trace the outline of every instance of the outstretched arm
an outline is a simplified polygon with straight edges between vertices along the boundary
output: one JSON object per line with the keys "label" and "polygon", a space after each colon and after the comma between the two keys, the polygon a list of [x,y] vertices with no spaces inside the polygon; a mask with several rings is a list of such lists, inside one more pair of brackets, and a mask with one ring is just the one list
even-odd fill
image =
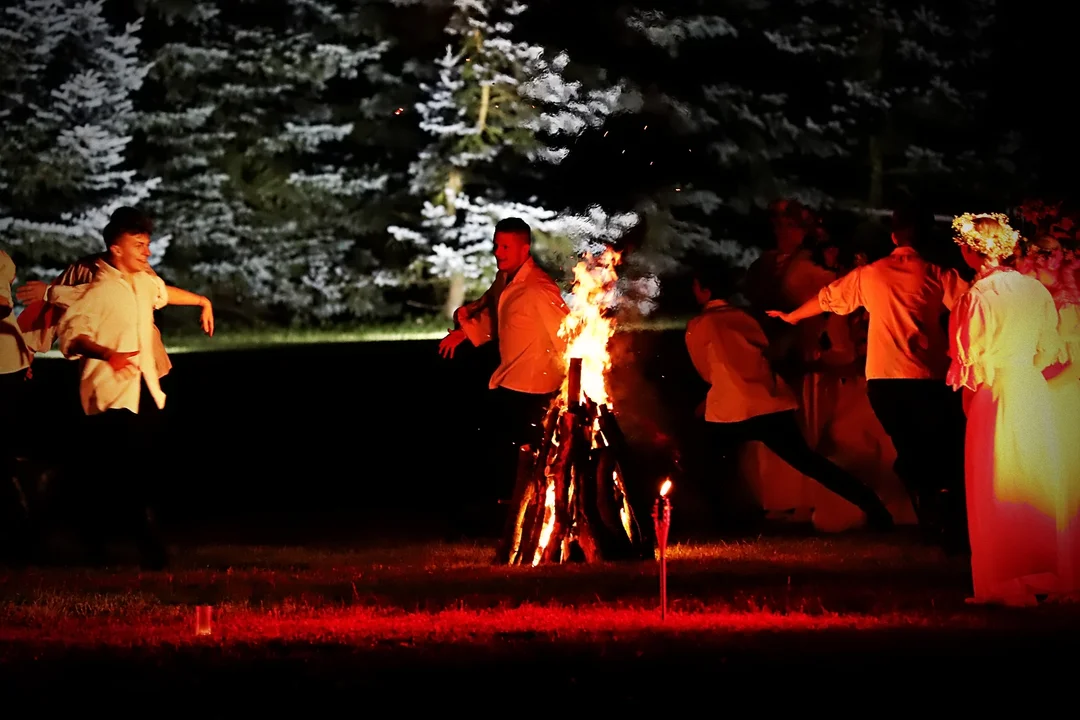
{"label": "outstretched arm", "polygon": [[865,267],[860,267],[823,287],[815,296],[809,299],[793,312],[789,313],[774,310],[766,311],[770,317],[778,318],[792,325],[827,312],[842,315],[847,315],[864,306],[865,302],[863,297],[861,280]]}
{"label": "outstretched arm", "polygon": [[202,309],[200,321],[203,329],[211,338],[214,331],[214,319],[211,301],[205,297],[183,289],[167,285],[167,299],[169,305],[197,306]]}
{"label": "outstretched arm", "polygon": [[770,310],[765,313],[770,317],[777,318],[794,325],[802,321],[821,314],[825,312],[821,305],[817,296],[814,296],[794,311],[790,313],[774,310]]}
{"label": "outstretched arm", "polygon": [[480,298],[457,309],[454,314],[455,327],[450,329],[439,345],[440,355],[445,358],[452,358],[457,347],[467,340],[474,346],[479,346],[488,342],[494,337],[494,319],[491,310],[499,293],[505,286],[505,274],[499,273],[492,285]]}

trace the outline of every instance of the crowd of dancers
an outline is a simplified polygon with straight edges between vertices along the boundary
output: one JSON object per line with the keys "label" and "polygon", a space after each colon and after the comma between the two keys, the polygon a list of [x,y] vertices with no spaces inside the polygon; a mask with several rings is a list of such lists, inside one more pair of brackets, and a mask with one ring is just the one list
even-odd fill
{"label": "crowd of dancers", "polygon": [[[933,218],[909,203],[893,214],[892,252],[871,262],[861,257],[839,273],[811,213],[796,203],[781,203],[776,211],[778,246],[752,267],[743,287],[752,307],[781,326],[768,326],[770,342],[782,345],[776,372],[796,390],[805,438],[824,454],[843,457],[845,444],[877,445],[879,462],[895,453],[893,468],[924,531],[952,552],[971,552],[975,602],[1029,605],[1042,596],[1068,597],[1080,590],[1080,449],[1076,436],[1080,413],[1080,300],[1076,285],[1080,268],[1073,225],[1056,208],[1030,203],[1024,214],[1033,236],[1025,240],[1003,213],[965,214],[952,220],[953,237],[967,272],[939,260],[942,254],[928,243]],[[827,491],[806,502],[795,479],[773,508],[797,513],[799,501],[812,506],[815,514],[830,506]],[[863,413],[858,427],[843,421],[855,406],[852,394],[860,394],[892,448],[884,453]],[[756,480],[767,499],[769,485],[786,483],[767,458],[758,458]],[[884,499],[893,499],[882,462],[860,475]],[[860,335],[866,366],[861,378],[846,369],[849,358],[859,355]],[[839,514],[852,505],[838,499]]]}
{"label": "crowd of dancers", "polygon": [[[705,266],[696,268],[693,289],[704,310],[687,327],[686,342],[694,366],[711,388],[699,411],[725,471],[715,481],[729,484],[739,474],[754,486],[763,509],[834,530],[862,523],[885,531],[905,512],[912,513],[928,539],[953,552],[970,552],[975,602],[1029,605],[1044,597],[1070,597],[1080,591],[1080,361],[1080,256],[1073,226],[1055,207],[1029,205],[1024,219],[1035,231],[1025,240],[1003,213],[965,214],[952,220],[953,238],[964,267],[950,267],[928,240],[934,220],[910,204],[892,214],[891,252],[849,251],[829,240],[811,211],[796,202],[781,202],[772,213],[778,247],[765,253],[741,279]],[[152,314],[166,304],[199,306],[204,331],[214,332],[210,300],[164,283],[148,265],[151,223],[136,210],[121,207],[104,230],[106,252],[80,260],[52,283],[24,282],[15,295],[26,307],[16,322],[11,291],[16,269],[9,256],[0,252],[0,398],[6,416],[14,418],[36,352],[46,352],[57,339],[62,353],[80,362],[80,398],[86,421],[76,456],[93,509],[86,539],[93,552],[103,550],[102,520],[113,505],[136,519],[144,567],[161,568],[168,562],[165,546],[155,531],[148,499],[156,418],[166,401],[159,381],[171,368]],[[539,416],[557,394],[565,371],[561,323],[568,310],[556,284],[531,258],[531,229],[515,217],[496,225],[493,241],[499,274],[486,295],[460,309],[439,351],[451,358],[459,345],[498,341],[501,362],[488,385],[508,398],[504,425],[521,429],[513,445],[532,442]],[[11,479],[17,450],[4,433],[2,473]]]}

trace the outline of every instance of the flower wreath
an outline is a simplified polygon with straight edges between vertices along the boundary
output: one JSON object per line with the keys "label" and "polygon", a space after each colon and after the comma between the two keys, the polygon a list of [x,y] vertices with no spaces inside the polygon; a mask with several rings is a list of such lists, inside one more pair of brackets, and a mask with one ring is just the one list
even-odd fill
{"label": "flower wreath", "polygon": [[[965,213],[954,218],[952,226],[956,234],[954,240],[958,245],[965,246],[986,257],[1001,260],[1012,256],[1020,240],[1019,232],[1010,226],[1008,217],[1001,213],[983,213],[977,214]],[[991,221],[996,224],[988,228],[979,228],[980,221]]]}

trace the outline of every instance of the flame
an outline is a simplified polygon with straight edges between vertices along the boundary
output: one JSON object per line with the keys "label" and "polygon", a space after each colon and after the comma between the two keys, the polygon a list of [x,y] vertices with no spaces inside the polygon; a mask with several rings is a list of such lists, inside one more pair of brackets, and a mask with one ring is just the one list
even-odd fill
{"label": "flame", "polygon": [[532,563],[533,568],[538,566],[549,543],[554,529],[554,524],[556,509],[555,505],[556,497],[554,480],[549,478],[545,495],[545,511],[541,534],[538,545]]}
{"label": "flame", "polygon": [[665,497],[669,492],[672,486],[672,481],[669,479],[665,479],[661,486],[660,491],[660,496]]}
{"label": "flame", "polygon": [[[606,382],[606,377],[611,365],[608,343],[613,335],[615,328],[611,317],[605,316],[616,300],[615,286],[617,279],[615,268],[622,256],[609,247],[597,258],[589,254],[574,268],[574,280],[569,314],[564,318],[558,335],[567,342],[564,359],[582,358],[581,389],[584,395],[598,405],[610,405]],[[563,380],[562,401],[569,402],[569,380]]]}
{"label": "flame", "polygon": [[[608,344],[615,331],[613,319],[607,315],[617,299],[615,287],[618,278],[615,269],[621,254],[608,247],[598,258],[587,253],[574,269],[575,280],[572,288],[569,312],[560,326],[559,337],[567,343],[564,358],[569,366],[570,359],[581,358],[581,393],[595,404],[610,406],[606,377],[611,365]],[[551,465],[546,468],[547,481],[544,497],[544,511],[538,543],[532,559],[532,566],[538,566],[552,539],[556,518],[556,486]],[[592,443],[607,442],[601,431],[599,416],[592,420]],[[564,408],[569,405],[569,373],[563,383],[560,402]],[[620,511],[620,517],[629,537],[631,531],[627,509],[623,507]],[[572,481],[567,490],[571,505],[577,489]],[[551,438],[553,446],[560,446],[557,432]]]}

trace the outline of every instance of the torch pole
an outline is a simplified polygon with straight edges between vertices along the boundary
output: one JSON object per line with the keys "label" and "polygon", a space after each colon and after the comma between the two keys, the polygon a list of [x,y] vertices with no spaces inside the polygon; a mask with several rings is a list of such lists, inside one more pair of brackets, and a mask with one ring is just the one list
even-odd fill
{"label": "torch pole", "polygon": [[666,620],[667,602],[667,578],[666,549],[670,524],[671,507],[670,500],[663,493],[655,502],[652,515],[654,520],[654,527],[658,544],[660,571],[660,593],[661,619]]}

